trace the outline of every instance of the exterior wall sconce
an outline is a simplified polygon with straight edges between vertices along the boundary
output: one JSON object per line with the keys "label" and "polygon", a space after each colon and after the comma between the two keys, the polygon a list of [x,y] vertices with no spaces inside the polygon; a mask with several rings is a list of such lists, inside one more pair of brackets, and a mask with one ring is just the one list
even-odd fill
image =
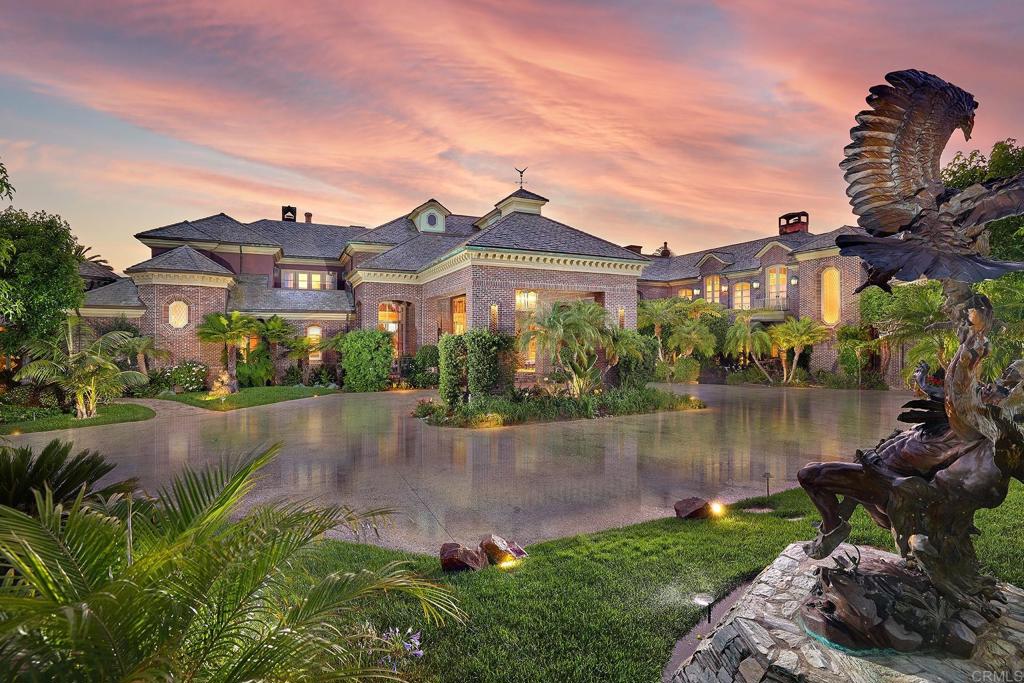
{"label": "exterior wall sconce", "polygon": [[720,289],[722,293],[727,292],[728,292],[729,288],[728,285],[721,285]]}
{"label": "exterior wall sconce", "polygon": [[699,296],[701,293],[701,289],[699,288],[695,288],[693,289],[693,293],[695,296]]}
{"label": "exterior wall sconce", "polygon": [[799,283],[798,277],[794,276],[790,279],[790,284],[794,286],[795,286]]}
{"label": "exterior wall sconce", "polygon": [[759,289],[760,285],[761,284],[757,281],[753,281],[750,286],[754,289]]}

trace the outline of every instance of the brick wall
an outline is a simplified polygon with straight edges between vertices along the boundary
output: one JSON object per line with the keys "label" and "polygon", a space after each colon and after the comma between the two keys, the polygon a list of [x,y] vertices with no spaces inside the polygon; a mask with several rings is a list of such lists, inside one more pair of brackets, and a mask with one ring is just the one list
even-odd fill
{"label": "brick wall", "polygon": [[[187,285],[156,285],[148,284],[138,286],[140,299],[147,308],[146,314],[137,322],[143,335],[152,336],[157,347],[170,352],[170,358],[159,362],[160,365],[171,365],[190,360],[197,360],[207,364],[213,371],[222,368],[221,347],[216,344],[199,342],[195,329],[206,315],[213,312],[224,313],[226,309],[228,291],[222,288]],[[168,322],[168,306],[175,301],[183,301],[189,305],[188,323],[181,329],[172,328]]]}
{"label": "brick wall", "polygon": [[[834,328],[843,325],[855,325],[860,323],[859,296],[851,294],[863,282],[866,275],[859,258],[834,255],[809,261],[801,262],[798,273],[799,277],[798,305],[795,311],[796,315],[809,317],[822,323],[822,272],[827,268],[834,267],[838,269],[840,274],[840,319]],[[833,340],[814,346],[811,358],[811,371],[822,370],[832,371],[838,368],[838,354]]]}

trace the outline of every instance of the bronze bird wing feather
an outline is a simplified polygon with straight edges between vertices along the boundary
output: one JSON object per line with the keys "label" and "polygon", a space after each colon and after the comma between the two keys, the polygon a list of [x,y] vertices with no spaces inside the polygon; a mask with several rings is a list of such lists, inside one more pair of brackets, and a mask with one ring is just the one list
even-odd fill
{"label": "bronze bird wing feather", "polygon": [[994,277],[1010,271],[1024,269],[1024,265],[987,260],[987,243],[982,235],[986,221],[1024,211],[1021,184],[1007,181],[975,186],[958,193],[947,190],[941,180],[941,155],[953,132],[959,128],[969,140],[978,103],[971,94],[934,75],[918,70],[905,70],[886,74],[887,85],[872,86],[867,101],[871,108],[856,115],[857,126],[851,129],[851,142],[840,165],[848,185],[847,192],[861,228],[868,234],[843,234],[835,240],[843,255],[859,256],[869,265],[869,282],[886,288],[892,276],[908,281],[922,276],[940,279],[949,278],[971,282]]}

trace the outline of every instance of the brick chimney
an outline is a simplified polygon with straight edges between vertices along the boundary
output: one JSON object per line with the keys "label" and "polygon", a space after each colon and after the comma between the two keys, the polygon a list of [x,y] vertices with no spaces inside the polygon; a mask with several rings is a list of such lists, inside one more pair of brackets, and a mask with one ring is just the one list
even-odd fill
{"label": "brick chimney", "polygon": [[805,233],[809,231],[809,214],[805,211],[786,213],[779,217],[779,235],[785,235],[803,232]]}
{"label": "brick chimney", "polygon": [[673,253],[669,247],[667,241],[663,243],[663,245],[655,250],[654,253],[655,256],[665,257],[669,257],[673,256]]}
{"label": "brick chimney", "polygon": [[307,223],[312,223],[312,219],[313,215],[312,212],[305,212],[304,215],[306,224]]}
{"label": "brick chimney", "polygon": [[623,248],[629,251],[633,252],[637,254],[642,254],[642,245],[628,245]]}

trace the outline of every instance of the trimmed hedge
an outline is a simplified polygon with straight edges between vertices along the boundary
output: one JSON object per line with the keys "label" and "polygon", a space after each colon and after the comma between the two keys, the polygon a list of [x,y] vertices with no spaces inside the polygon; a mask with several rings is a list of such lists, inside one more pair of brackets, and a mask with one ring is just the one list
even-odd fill
{"label": "trimmed hedge", "polygon": [[393,359],[393,348],[390,334],[382,331],[374,330],[356,330],[346,334],[342,341],[341,355],[345,390],[352,392],[372,392],[386,390],[389,385],[389,376]]}
{"label": "trimmed hedge", "polygon": [[463,335],[444,334],[438,342],[439,358],[439,372],[438,389],[441,399],[446,406],[454,407],[464,402],[467,397],[467,348],[465,339]]}
{"label": "trimmed hedge", "polygon": [[466,378],[467,388],[471,398],[501,393],[511,388],[514,382],[515,340],[513,336],[480,329],[468,330],[463,336],[466,348]]}

